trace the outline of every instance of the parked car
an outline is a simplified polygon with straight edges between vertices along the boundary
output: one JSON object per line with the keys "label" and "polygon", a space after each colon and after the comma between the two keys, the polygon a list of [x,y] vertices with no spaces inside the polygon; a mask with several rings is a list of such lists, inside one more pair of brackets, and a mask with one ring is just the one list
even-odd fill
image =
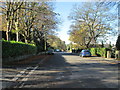
{"label": "parked car", "polygon": [[90,50],[82,50],[79,55],[80,56],[82,57],[87,56],[91,56],[91,54]]}
{"label": "parked car", "polygon": [[46,52],[50,55],[54,55],[54,51],[55,50],[51,49]]}
{"label": "parked car", "polygon": [[61,50],[59,49],[54,50],[57,52],[61,52]]}

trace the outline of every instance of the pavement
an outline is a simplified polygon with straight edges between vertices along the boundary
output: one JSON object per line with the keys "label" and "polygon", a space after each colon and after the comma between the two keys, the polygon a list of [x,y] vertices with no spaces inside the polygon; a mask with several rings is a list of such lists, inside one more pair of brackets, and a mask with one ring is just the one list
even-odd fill
{"label": "pavement", "polygon": [[75,54],[63,52],[62,53],[58,52],[60,53],[56,53],[53,55],[38,56],[38,58],[33,57],[35,58],[31,59],[33,60],[27,59],[27,61],[29,60],[32,62],[30,63],[19,63],[18,65],[13,64],[13,67],[9,67],[9,65],[7,65],[2,68],[3,72],[3,78],[1,79],[3,83],[3,88],[117,88],[119,87],[118,78],[118,70],[119,72],[118,64],[115,59],[108,59],[101,57],[83,57],[85,58],[80,57]]}

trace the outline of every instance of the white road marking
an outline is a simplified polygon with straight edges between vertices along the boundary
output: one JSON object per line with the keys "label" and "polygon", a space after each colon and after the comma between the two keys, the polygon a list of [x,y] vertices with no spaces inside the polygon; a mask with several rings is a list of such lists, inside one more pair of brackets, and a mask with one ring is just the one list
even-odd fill
{"label": "white road marking", "polygon": [[[26,76],[20,81],[27,81],[29,76],[40,66],[35,66],[37,67],[33,67],[35,68],[29,72],[27,76]],[[40,63],[38,64],[41,64],[48,56],[46,58],[42,59]]]}
{"label": "white road marking", "polygon": [[21,72],[20,74],[17,74],[16,77],[13,78],[12,81],[16,81],[18,78],[22,76]]}
{"label": "white road marking", "polygon": [[[37,66],[33,68],[32,66],[33,69],[21,80],[20,79],[21,83],[23,81],[27,81],[29,76],[40,66],[38,65],[43,63],[43,61],[49,56],[46,57],[39,62]],[[21,88],[25,85],[24,84],[23,82],[20,86],[16,86],[13,88],[17,88],[17,87]],[[20,72],[23,73],[28,69],[32,67],[29,67]],[[12,79],[15,80],[15,81],[19,79],[20,78],[16,77]],[[22,74],[18,74],[18,76],[22,76]]]}
{"label": "white road marking", "polygon": [[[17,81],[19,78],[20,77],[29,69],[34,67],[27,67],[26,69],[22,69],[24,70],[22,71],[13,78],[12,81]],[[45,58],[42,60],[41,61],[39,64],[41,64],[44,59],[47,59]],[[37,66],[33,69],[37,69],[39,67]],[[34,70],[29,71],[31,72],[32,71],[33,73]],[[29,73],[28,72],[28,74],[29,74]]]}
{"label": "white road marking", "polygon": [[21,88],[25,85],[24,84],[23,82],[20,87],[19,85],[19,88]]}
{"label": "white road marking", "polygon": [[17,81],[19,78],[20,77],[24,74],[27,69],[31,68],[32,67],[27,67],[26,69],[22,69],[24,70],[22,71],[13,78],[12,81]]}

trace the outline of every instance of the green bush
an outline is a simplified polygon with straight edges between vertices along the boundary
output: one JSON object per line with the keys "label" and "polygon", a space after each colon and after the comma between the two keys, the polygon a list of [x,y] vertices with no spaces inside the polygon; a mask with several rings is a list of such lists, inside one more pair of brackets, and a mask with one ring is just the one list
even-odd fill
{"label": "green bush", "polygon": [[94,55],[105,57],[107,56],[107,48],[90,48],[91,54]]}
{"label": "green bush", "polygon": [[42,46],[38,45],[36,45],[37,47],[37,53],[38,53],[44,50]]}
{"label": "green bush", "polygon": [[21,42],[14,41],[10,41],[2,40],[2,57],[5,58],[10,57],[14,57],[18,56],[31,54],[35,54],[37,50],[37,47],[33,44],[28,44]]}
{"label": "green bush", "polygon": [[90,51],[93,56],[96,55],[96,48],[90,48]]}

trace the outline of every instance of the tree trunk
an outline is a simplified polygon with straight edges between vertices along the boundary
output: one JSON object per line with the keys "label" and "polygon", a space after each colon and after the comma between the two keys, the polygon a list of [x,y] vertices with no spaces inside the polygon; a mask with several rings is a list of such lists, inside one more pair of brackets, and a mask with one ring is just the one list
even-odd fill
{"label": "tree trunk", "polygon": [[[18,22],[19,17],[18,19],[18,10],[17,9],[16,14],[15,18],[16,16],[15,23],[16,35],[16,41],[19,41],[19,34],[18,31],[19,33],[18,26],[19,23]],[[14,13],[15,13],[15,12],[14,11]]]}
{"label": "tree trunk", "polygon": [[19,34],[20,33],[16,32],[16,41],[19,41]]}
{"label": "tree trunk", "polygon": [[25,39],[25,43],[28,43],[26,37]]}
{"label": "tree trunk", "polygon": [[89,47],[89,45],[86,45],[87,50]]}
{"label": "tree trunk", "polygon": [[6,32],[6,39],[8,42],[9,39],[9,35],[7,30]]}
{"label": "tree trunk", "polygon": [[45,41],[45,47],[44,48],[46,52],[46,39]]}
{"label": "tree trunk", "polygon": [[18,28],[18,22],[15,22],[16,30],[16,41],[19,41],[19,37]]}
{"label": "tree trunk", "polygon": [[8,20],[7,23],[7,28],[6,35],[6,39],[7,41],[10,40],[9,36],[10,24]]}

